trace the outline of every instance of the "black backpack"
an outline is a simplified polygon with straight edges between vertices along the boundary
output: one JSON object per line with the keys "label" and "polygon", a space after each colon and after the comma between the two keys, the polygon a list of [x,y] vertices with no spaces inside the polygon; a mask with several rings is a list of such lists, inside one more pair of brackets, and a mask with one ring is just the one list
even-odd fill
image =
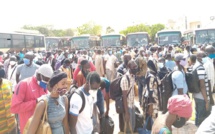
{"label": "black backpack", "polygon": [[114,130],[114,123],[111,117],[107,116],[108,117],[102,117],[100,121],[101,127],[101,134],[113,134]]}
{"label": "black backpack", "polygon": [[161,108],[163,112],[164,115],[168,110],[167,109],[168,98],[169,99],[172,95],[173,91],[177,89],[176,84],[173,88],[172,75],[174,71],[172,71],[170,72],[164,76],[164,77],[161,81],[162,85],[162,89],[163,89],[161,93],[162,99],[161,98],[162,102],[161,101],[162,105],[162,108]]}
{"label": "black backpack", "polygon": [[[82,105],[81,109],[79,111],[80,114],[83,110],[85,106],[85,100],[84,93],[80,90],[78,90],[78,87],[74,85],[72,85],[69,90],[66,94],[66,95],[68,99],[69,104],[70,102],[70,100],[73,94],[75,93],[81,96],[83,102]],[[68,106],[68,111],[70,108],[70,103]]]}
{"label": "black backpack", "polygon": [[[122,79],[124,75],[122,76],[121,76],[113,80],[110,84],[110,98],[113,100],[117,100],[115,99],[119,97],[122,96],[122,90],[120,86],[121,80]],[[130,86],[130,81],[127,75],[126,74],[126,79],[127,77],[129,88]]]}
{"label": "black backpack", "polygon": [[199,66],[191,71],[192,72],[186,72],[185,75],[188,88],[188,91],[191,93],[199,93],[200,91],[200,85],[198,76],[197,72],[197,68],[201,66],[202,65]]}

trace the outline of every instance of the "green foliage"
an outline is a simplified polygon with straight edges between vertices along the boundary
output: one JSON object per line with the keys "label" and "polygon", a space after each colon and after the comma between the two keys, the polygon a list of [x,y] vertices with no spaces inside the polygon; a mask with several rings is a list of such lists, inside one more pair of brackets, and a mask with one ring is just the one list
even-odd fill
{"label": "green foliage", "polygon": [[155,36],[157,32],[165,28],[166,27],[162,24],[156,24],[149,26],[150,25],[141,24],[137,24],[139,25],[130,26],[126,28],[127,29],[121,31],[120,33],[126,35],[129,33],[138,32],[148,32],[148,33],[150,37],[152,42],[154,41]]}
{"label": "green foliage", "polygon": [[109,26],[106,28],[106,34],[113,33],[115,32],[115,30]]}
{"label": "green foliage", "polygon": [[36,30],[40,32],[40,33],[45,35],[46,36],[54,36],[58,37],[67,36],[74,36],[74,31],[76,30],[72,29],[68,29],[64,30],[58,29],[52,29],[54,28],[50,25],[33,26],[29,25],[25,25],[24,24],[23,29],[32,30]]}
{"label": "green foliage", "polygon": [[98,35],[100,35],[102,30],[102,26],[98,25],[97,25],[93,22],[90,22],[86,23],[81,26],[77,28],[77,30],[80,35],[83,34]]}

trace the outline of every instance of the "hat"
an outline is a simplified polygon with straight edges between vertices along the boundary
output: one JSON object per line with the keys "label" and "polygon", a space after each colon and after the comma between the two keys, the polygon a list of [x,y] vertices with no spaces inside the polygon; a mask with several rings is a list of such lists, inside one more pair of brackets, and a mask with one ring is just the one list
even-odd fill
{"label": "hat", "polygon": [[185,55],[181,53],[177,53],[176,55],[175,53],[175,61],[179,61],[185,59],[187,57],[183,56]]}
{"label": "hat", "polygon": [[51,66],[48,64],[45,64],[41,65],[37,71],[37,73],[38,73],[48,78],[52,78],[51,77],[53,73],[53,70]]}
{"label": "hat", "polygon": [[177,115],[180,117],[189,118],[192,116],[192,103],[189,97],[185,94],[186,95],[176,95],[170,98],[169,98],[168,102],[168,106],[167,106],[169,113]]}
{"label": "hat", "polygon": [[65,78],[67,78],[67,74],[58,70],[54,71],[54,72],[50,79],[49,83],[50,87],[54,87],[54,85],[58,83],[60,81]]}

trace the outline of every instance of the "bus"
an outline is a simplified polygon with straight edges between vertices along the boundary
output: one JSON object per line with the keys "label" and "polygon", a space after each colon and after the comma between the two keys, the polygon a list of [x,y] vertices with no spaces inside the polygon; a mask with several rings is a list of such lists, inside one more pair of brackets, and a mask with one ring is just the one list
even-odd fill
{"label": "bus", "polygon": [[60,49],[66,49],[64,48],[68,49],[72,46],[69,45],[71,44],[70,39],[72,37],[46,37],[45,40],[46,38],[46,42],[47,50],[53,50],[57,48]]}
{"label": "bus", "polygon": [[147,32],[137,32],[135,33],[131,33],[127,34],[126,38],[127,46],[132,47],[136,47],[147,46],[149,43],[149,37]]}
{"label": "bus", "polygon": [[124,35],[120,34],[105,34],[107,35],[102,35],[101,38],[101,45],[99,46],[104,47],[123,47],[121,46],[126,45],[126,39]]}
{"label": "bus", "polygon": [[37,32],[36,33],[32,32],[28,33],[24,33],[20,31],[15,31],[17,32],[0,32],[0,51],[5,52],[17,51],[16,52],[23,50],[37,50],[35,51],[41,50],[45,50],[46,48],[45,39],[44,35],[41,34]]}
{"label": "bus", "polygon": [[156,36],[157,38],[157,44],[161,46],[166,45],[171,45],[169,44],[174,45],[180,45],[181,43],[181,39],[182,35],[181,31],[175,30],[162,30],[158,32],[157,32]]}
{"label": "bus", "polygon": [[98,36],[84,35],[79,35],[81,36],[77,36],[70,38],[70,40],[71,48],[74,49],[89,49],[94,47],[98,47],[99,45],[99,38]]}
{"label": "bus", "polygon": [[200,45],[203,44],[211,44],[215,42],[215,28],[197,28],[199,29],[185,31],[183,35],[184,35],[185,39],[189,41],[190,43],[190,45],[194,45],[195,44],[199,45],[200,43]]}

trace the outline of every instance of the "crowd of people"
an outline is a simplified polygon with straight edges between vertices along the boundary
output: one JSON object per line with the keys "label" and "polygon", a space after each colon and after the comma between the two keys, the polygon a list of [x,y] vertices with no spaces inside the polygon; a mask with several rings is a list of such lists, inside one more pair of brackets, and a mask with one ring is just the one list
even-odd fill
{"label": "crowd of people", "polygon": [[[109,116],[109,111],[114,109],[110,109],[111,90],[110,86],[115,79],[121,77],[120,86],[122,93],[124,112],[119,114],[119,126],[119,130],[126,133],[133,132],[138,132],[135,111],[137,106],[135,106],[135,94],[139,102],[139,106],[143,112],[144,122],[143,126],[154,134],[171,134],[172,130],[172,125],[177,128],[183,127],[192,115],[192,101],[195,101],[195,124],[198,128],[197,133],[201,134],[206,133],[212,133],[215,128],[214,123],[214,102],[213,97],[215,81],[215,64],[214,60],[215,56],[215,49],[212,45],[176,46],[169,45],[165,46],[154,46],[135,48],[130,48],[126,47],[88,50],[62,50],[58,49],[51,51],[33,51],[14,53],[0,53],[0,118],[0,134],[35,134],[38,128],[47,106],[47,117],[53,134],[82,134],[101,133],[102,129],[99,124],[99,119]],[[189,85],[186,76],[186,72],[192,72],[196,70],[198,76],[199,92],[191,93],[189,89]],[[166,103],[167,107],[167,111],[163,110],[166,96],[164,78],[171,73],[172,92]],[[78,92],[69,98],[65,95],[74,87],[77,87]],[[25,127],[28,121],[32,116],[32,120],[27,131]],[[127,128],[130,124],[131,128]]]}

